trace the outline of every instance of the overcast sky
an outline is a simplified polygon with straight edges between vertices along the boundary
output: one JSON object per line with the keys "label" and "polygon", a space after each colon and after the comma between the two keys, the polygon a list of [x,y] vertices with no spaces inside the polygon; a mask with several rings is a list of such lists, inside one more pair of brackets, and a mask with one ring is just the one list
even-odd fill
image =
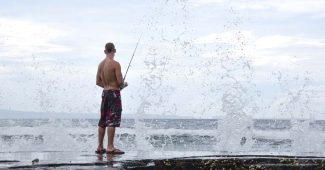
{"label": "overcast sky", "polygon": [[98,63],[106,57],[103,53],[105,42],[114,42],[117,49],[116,58],[121,64],[124,74],[137,41],[142,33],[140,44],[127,77],[128,87],[122,91],[123,114],[151,114],[185,116],[207,118],[228,114],[244,114],[257,117],[295,117],[320,118],[324,117],[325,89],[324,85],[325,75],[325,0],[289,0],[285,1],[275,0],[262,1],[256,0],[247,1],[213,0],[145,0],[141,1],[131,0],[125,1],[57,0],[53,1],[31,0],[26,1],[16,0],[0,0],[0,110],[48,112],[65,112],[77,117],[79,113],[90,113],[97,117],[99,112],[101,89],[94,84]]}

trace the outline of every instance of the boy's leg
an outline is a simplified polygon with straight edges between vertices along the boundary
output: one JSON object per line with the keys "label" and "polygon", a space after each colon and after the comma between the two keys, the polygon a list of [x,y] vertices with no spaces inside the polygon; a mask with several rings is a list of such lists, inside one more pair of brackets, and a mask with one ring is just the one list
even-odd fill
{"label": "boy's leg", "polygon": [[114,141],[115,131],[115,127],[107,127],[107,136],[108,138],[107,151],[111,151],[114,150]]}
{"label": "boy's leg", "polygon": [[98,126],[98,146],[97,150],[99,151],[103,149],[103,141],[105,134],[105,128]]}

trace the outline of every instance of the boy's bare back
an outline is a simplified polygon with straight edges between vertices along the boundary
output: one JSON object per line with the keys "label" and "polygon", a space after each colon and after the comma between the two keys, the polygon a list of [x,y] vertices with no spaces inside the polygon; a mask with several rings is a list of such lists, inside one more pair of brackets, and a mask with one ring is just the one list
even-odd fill
{"label": "boy's bare back", "polygon": [[107,58],[105,58],[99,65],[97,75],[96,84],[104,88],[104,90],[114,89],[118,91],[123,83],[123,79],[121,71],[121,68],[119,63],[113,59]]}

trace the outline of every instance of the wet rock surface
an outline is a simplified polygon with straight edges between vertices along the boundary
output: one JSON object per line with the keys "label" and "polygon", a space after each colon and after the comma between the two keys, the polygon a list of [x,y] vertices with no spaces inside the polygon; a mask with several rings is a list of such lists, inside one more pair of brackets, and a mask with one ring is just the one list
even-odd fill
{"label": "wet rock surface", "polygon": [[155,161],[156,169],[237,169],[248,169],[255,170],[259,169],[263,170],[270,169],[307,169],[305,168],[312,169],[324,169],[324,160],[305,160],[286,158],[280,159],[266,158],[262,159],[260,158],[244,159],[232,158],[230,159],[216,159],[200,160],[194,159],[180,160],[167,160]]}
{"label": "wet rock surface", "polygon": [[325,169],[325,157],[303,157],[281,156],[260,156],[242,155],[240,156],[215,156],[195,157],[191,157],[168,159],[149,159],[137,160],[115,161],[107,161],[91,163],[64,163],[42,164],[33,165],[27,166],[23,166],[9,167],[9,169],[19,169],[26,168],[24,169],[42,168],[79,169],[105,169],[109,168],[114,169],[125,169],[140,170],[145,169],[149,170],[154,169],[162,170],[167,169],[181,170],[198,169],[232,169],[236,170],[240,169],[259,170],[269,170],[273,169],[277,170],[314,169]]}

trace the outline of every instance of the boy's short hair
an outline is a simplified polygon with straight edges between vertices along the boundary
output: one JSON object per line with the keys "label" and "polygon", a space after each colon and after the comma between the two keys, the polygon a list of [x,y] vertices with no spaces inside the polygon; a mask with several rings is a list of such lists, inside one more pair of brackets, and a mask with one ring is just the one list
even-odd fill
{"label": "boy's short hair", "polygon": [[115,47],[113,43],[109,42],[110,43],[106,43],[105,48],[105,52],[107,53],[116,52],[116,51]]}

